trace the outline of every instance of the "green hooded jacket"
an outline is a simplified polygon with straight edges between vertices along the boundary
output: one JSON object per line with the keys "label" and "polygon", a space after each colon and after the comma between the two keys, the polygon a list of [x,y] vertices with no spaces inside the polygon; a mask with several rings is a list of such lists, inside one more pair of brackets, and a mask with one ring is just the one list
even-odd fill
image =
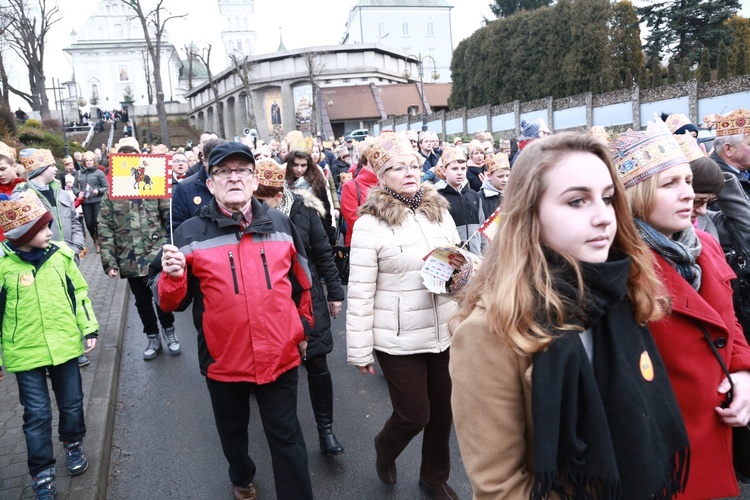
{"label": "green hooded jacket", "polygon": [[98,325],[88,293],[88,285],[75,263],[73,252],[63,242],[50,243],[41,262],[36,266],[20,258],[4,241],[0,246],[0,313],[1,321],[0,338],[3,354],[8,372],[21,372],[45,366],[58,365],[83,354],[82,336],[98,333]]}

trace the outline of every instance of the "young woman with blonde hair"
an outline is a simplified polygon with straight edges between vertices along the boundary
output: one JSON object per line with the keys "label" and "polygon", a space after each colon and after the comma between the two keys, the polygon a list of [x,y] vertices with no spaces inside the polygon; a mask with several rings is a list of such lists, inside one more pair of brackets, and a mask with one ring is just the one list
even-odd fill
{"label": "young woman with blonde hair", "polygon": [[660,317],[663,293],[653,269],[651,256],[638,237],[621,184],[604,143],[585,135],[566,133],[534,141],[519,158],[511,174],[501,216],[501,229],[486,253],[481,272],[466,292],[454,322],[450,370],[453,383],[452,403],[456,430],[464,462],[476,498],[622,498],[633,499],[670,498],[685,485],[688,466],[689,446],[684,426],[665,370],[645,322]]}

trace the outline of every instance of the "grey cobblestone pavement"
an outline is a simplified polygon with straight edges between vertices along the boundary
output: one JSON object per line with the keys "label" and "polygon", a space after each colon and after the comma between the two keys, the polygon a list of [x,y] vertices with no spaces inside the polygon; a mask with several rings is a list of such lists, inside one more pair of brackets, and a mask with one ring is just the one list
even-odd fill
{"label": "grey cobblestone pavement", "polygon": [[[114,411],[118,381],[122,334],[127,307],[128,290],[126,280],[109,278],[103,272],[99,255],[95,253],[91,240],[87,240],[89,250],[87,256],[81,261],[80,268],[89,285],[89,293],[100,327],[100,335],[96,348],[89,355],[91,364],[81,369],[84,395],[84,404],[87,433],[84,443],[84,448],[90,463],[88,471],[83,475],[73,478],[68,475],[62,446],[57,439],[57,412],[53,397],[53,437],[56,453],[58,498],[62,500],[72,499],[81,500],[104,498],[107,483]],[[0,382],[0,500],[13,500],[34,498],[26,463],[26,448],[22,428],[23,409],[19,402],[15,376],[4,371],[5,379]]]}

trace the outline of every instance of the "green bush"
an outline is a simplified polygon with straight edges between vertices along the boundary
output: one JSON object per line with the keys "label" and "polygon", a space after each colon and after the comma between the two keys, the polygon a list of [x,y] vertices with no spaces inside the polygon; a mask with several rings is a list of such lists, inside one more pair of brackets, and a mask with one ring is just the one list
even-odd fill
{"label": "green bush", "polygon": [[7,106],[0,106],[0,139],[7,142],[12,142],[12,138],[16,135],[16,120],[15,115]]}
{"label": "green bush", "polygon": [[[33,128],[23,127],[18,130],[18,139],[23,147],[49,149],[55,158],[62,158],[65,154],[64,140],[62,135]],[[69,142],[69,148],[71,153],[77,151],[86,151],[78,142]]]}
{"label": "green bush", "polygon": [[20,142],[28,147],[39,148],[44,140],[44,133],[41,129],[25,126],[18,129],[18,138],[19,142]]}
{"label": "green bush", "polygon": [[37,120],[33,119],[27,119],[24,126],[38,129],[42,128],[42,123]]}

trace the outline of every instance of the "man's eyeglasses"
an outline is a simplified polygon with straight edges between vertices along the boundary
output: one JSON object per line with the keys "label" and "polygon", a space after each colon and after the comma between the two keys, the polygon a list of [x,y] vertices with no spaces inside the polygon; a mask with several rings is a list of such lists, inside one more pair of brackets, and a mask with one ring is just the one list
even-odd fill
{"label": "man's eyeglasses", "polygon": [[708,205],[716,202],[717,201],[717,197],[706,198],[708,199],[700,198],[695,198],[693,201],[693,207],[696,208],[700,208],[706,205]]}
{"label": "man's eyeglasses", "polygon": [[214,168],[211,172],[211,176],[216,178],[223,179],[227,179],[231,177],[232,173],[236,174],[238,178],[248,178],[255,174],[255,172],[253,169],[246,167],[240,167],[236,169],[232,169],[224,167]]}

